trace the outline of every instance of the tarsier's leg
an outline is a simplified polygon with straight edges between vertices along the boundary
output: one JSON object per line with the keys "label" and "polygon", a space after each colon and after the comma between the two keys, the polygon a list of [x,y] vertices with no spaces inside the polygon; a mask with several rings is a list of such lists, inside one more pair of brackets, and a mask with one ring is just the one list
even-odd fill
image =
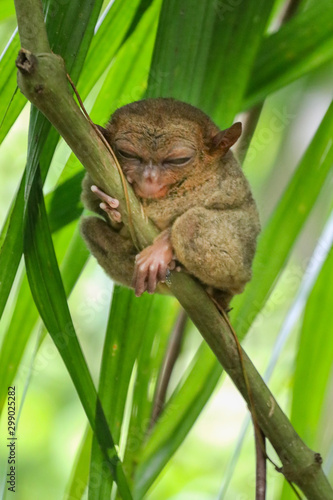
{"label": "tarsier's leg", "polygon": [[251,230],[244,214],[240,211],[223,211],[196,207],[186,212],[176,220],[172,228],[171,240],[177,259],[192,274],[205,284],[210,286],[206,289],[212,292],[217,288],[213,295],[215,299],[226,307],[234,294],[241,293],[246,283],[250,278],[251,274],[250,263],[252,259],[247,253],[254,253],[254,248],[247,248],[247,240],[252,241],[248,236]]}
{"label": "tarsier's leg", "polygon": [[111,278],[117,282],[129,287],[131,286],[134,267],[134,261],[136,253],[135,248],[130,240],[123,237],[111,227],[108,223],[97,217],[85,217],[81,223],[81,231],[90,251]]}

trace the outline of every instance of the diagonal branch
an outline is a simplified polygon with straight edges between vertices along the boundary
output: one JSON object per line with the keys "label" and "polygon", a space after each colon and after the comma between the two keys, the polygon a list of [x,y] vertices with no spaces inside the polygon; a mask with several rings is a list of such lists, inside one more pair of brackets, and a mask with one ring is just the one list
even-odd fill
{"label": "diagonal branch", "polygon": [[[66,73],[62,59],[49,51],[45,29],[42,19],[40,0],[15,0],[22,49],[17,62],[18,70],[18,85],[23,94],[44,114],[63,137],[94,180],[104,190],[120,200],[121,212],[124,223],[129,224],[122,184],[112,159],[101,140],[84,117],[71,95],[66,77]],[[259,425],[275,449],[282,463],[282,471],[287,478],[299,486],[309,500],[333,500],[333,492],[322,470],[320,456],[312,451],[304,444],[279,406],[247,355],[243,351],[243,358],[250,385]],[[227,324],[201,286],[188,275],[172,271],[168,285],[201,333],[203,337],[248,403],[248,394],[234,338]],[[144,247],[151,243],[158,232],[151,222],[145,219],[138,201],[128,184],[132,218],[140,242]]]}

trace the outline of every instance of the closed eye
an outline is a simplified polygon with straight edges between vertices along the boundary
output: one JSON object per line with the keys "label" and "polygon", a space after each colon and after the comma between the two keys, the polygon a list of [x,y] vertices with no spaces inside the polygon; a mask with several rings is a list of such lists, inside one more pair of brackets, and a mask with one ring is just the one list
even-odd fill
{"label": "closed eye", "polygon": [[123,158],[137,160],[141,161],[141,158],[133,153],[128,152],[121,150],[118,149],[118,152]]}
{"label": "closed eye", "polygon": [[183,157],[179,158],[165,159],[164,164],[179,166],[184,165],[189,162],[192,158],[193,157]]}

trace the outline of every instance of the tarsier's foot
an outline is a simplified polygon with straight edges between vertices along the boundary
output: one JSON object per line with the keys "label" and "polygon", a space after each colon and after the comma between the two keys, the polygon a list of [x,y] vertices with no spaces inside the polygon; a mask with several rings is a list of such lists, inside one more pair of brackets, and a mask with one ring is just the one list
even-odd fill
{"label": "tarsier's foot", "polygon": [[95,195],[103,201],[99,204],[100,208],[105,211],[112,222],[121,223],[121,216],[120,212],[115,209],[119,207],[119,200],[113,198],[105,193],[95,185],[91,185],[91,190]]}
{"label": "tarsier's foot", "polygon": [[173,270],[176,266],[174,254],[170,239],[170,235],[168,231],[163,232],[157,237],[152,245],[146,248],[136,256],[134,273],[132,286],[135,290],[136,296],[140,296],[145,290],[153,294],[159,281],[163,282],[165,281],[168,270]]}

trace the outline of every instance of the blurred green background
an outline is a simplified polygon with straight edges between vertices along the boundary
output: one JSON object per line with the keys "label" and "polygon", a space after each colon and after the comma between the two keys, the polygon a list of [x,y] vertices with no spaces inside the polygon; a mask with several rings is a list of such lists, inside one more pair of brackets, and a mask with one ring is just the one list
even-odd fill
{"label": "blurred green background", "polygon": [[[66,368],[50,337],[46,337],[37,353],[41,329],[37,326],[30,338],[15,381],[15,385],[20,406],[17,453],[18,465],[16,498],[20,500],[48,498],[54,500],[62,498],[70,477],[74,461],[86,428],[86,417]],[[262,224],[265,224],[281,196],[295,168],[312,139],[332,99],[333,77],[333,64],[331,60],[272,94],[266,99],[244,163],[244,171],[251,184],[259,208]],[[184,442],[169,462],[147,495],[149,499],[197,500],[216,499],[224,483],[244,421],[248,414],[246,405],[228,378],[224,375]],[[307,269],[319,237],[332,210],[332,171],[269,299],[244,340],[243,346],[262,375],[269,364],[274,346]],[[110,300],[113,284],[91,257],[82,274],[69,301],[71,314],[90,370],[97,385]],[[1,145],[0,222],[4,222],[25,166],[28,141],[29,104],[26,105]],[[292,329],[281,352],[269,386],[284,410],[290,413],[295,364],[302,321],[302,314]],[[227,500],[246,500],[254,497],[254,444],[252,427],[249,426],[230,484],[223,497]],[[317,446],[324,458],[327,473],[333,479],[333,430],[331,417],[333,410],[333,380],[331,375],[318,427]],[[200,343],[200,334],[191,326],[187,328],[182,350],[171,379],[170,391],[177,385]],[[70,152],[62,138],[58,145],[46,181],[45,194],[53,189]],[[10,14],[0,21],[0,50],[4,49],[16,25],[13,8],[10,2],[5,2]],[[268,500],[281,499],[282,477],[268,465]],[[10,296],[0,327],[0,343],[10,322],[15,302],[15,291],[20,282],[18,278]],[[6,470],[6,450],[3,437],[0,443],[0,470]],[[6,436],[6,412],[1,419],[1,436]],[[245,114],[240,114],[236,119],[245,120]]]}

